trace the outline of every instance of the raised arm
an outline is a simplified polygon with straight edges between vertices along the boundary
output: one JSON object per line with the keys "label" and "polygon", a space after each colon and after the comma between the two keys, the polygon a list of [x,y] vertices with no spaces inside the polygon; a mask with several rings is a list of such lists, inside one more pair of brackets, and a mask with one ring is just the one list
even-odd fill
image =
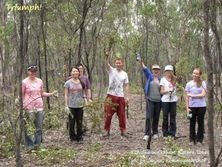
{"label": "raised arm", "polygon": [[111,69],[111,66],[109,62],[109,51],[106,50],[105,53],[105,66],[108,71]]}
{"label": "raised arm", "polygon": [[147,68],[144,63],[141,59],[139,59],[137,60],[142,67],[143,69]]}
{"label": "raised arm", "polygon": [[148,66],[145,66],[144,62],[140,59],[136,60],[138,61],[141,66],[142,66],[143,70],[144,73],[147,78],[147,79],[152,75],[151,71],[146,67]]}

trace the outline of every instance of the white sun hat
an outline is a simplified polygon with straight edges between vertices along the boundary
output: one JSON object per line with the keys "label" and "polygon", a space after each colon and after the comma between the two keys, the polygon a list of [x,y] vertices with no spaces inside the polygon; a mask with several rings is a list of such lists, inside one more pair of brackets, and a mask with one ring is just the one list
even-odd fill
{"label": "white sun hat", "polygon": [[164,71],[173,71],[173,66],[171,65],[166,65]]}

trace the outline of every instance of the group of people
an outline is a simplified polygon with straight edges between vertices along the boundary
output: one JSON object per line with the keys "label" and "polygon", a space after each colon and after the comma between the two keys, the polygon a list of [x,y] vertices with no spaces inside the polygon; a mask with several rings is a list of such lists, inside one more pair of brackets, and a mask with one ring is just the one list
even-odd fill
{"label": "group of people", "polygon": [[[158,138],[158,126],[160,111],[162,107],[163,114],[162,129],[163,137],[167,137],[169,136],[175,138],[176,134],[176,115],[178,96],[177,98],[176,92],[177,88],[175,78],[173,65],[169,65],[165,66],[164,70],[163,77],[160,77],[160,72],[161,68],[157,65],[152,65],[152,72],[146,67],[141,59],[138,60],[142,67],[145,75],[147,79],[145,87],[146,105],[146,117],[145,134],[143,139],[147,141],[150,134],[154,139]],[[205,97],[206,93],[206,84],[201,78],[202,72],[200,68],[194,68],[192,75],[192,80],[186,84],[185,91],[186,109],[187,115],[190,120],[190,144],[203,143],[204,133],[204,118],[206,110],[206,101]],[[198,126],[197,133],[196,131],[196,122]]]}
{"label": "group of people", "polygon": [[[158,128],[160,112],[162,107],[163,114],[162,131],[164,137],[176,137],[176,111],[177,107],[176,82],[173,66],[169,65],[165,66],[164,70],[163,77],[160,76],[161,67],[156,64],[152,65],[151,70],[147,67],[145,65],[141,59],[138,59],[139,65],[140,63],[147,80],[145,86],[144,91],[146,99],[146,116],[144,140],[148,140],[149,134],[155,139],[159,137]],[[105,51],[105,65],[109,78],[109,84],[106,98],[104,106],[105,113],[104,116],[104,129],[105,133],[102,137],[109,137],[110,133],[112,116],[116,113],[119,120],[119,126],[122,137],[127,137],[126,130],[126,121],[125,106],[128,105],[129,99],[129,81],[127,73],[123,70],[124,62],[120,56],[115,59],[115,68],[110,65],[109,60],[109,51]],[[65,110],[69,115],[69,137],[71,141],[81,142],[83,139],[83,107],[91,102],[91,85],[88,78],[84,72],[84,66],[81,64],[72,68],[71,75],[64,84],[64,98]],[[30,65],[27,69],[28,77],[24,79],[22,83],[23,101],[23,107],[29,117],[34,117],[35,122],[35,136],[28,134],[26,127],[25,130],[25,144],[30,149],[40,145],[42,141],[42,127],[44,116],[43,99],[41,98],[45,96],[47,97],[55,95],[57,92],[48,93],[43,91],[43,83],[41,79],[37,77],[38,66],[34,65]],[[206,102],[205,98],[206,92],[206,83],[201,80],[202,71],[198,68],[195,68],[192,75],[193,79],[185,86],[186,102],[186,110],[190,120],[190,142],[194,143],[198,142],[202,143],[204,135],[204,117],[206,110]],[[196,134],[196,121],[198,125],[198,129]]]}

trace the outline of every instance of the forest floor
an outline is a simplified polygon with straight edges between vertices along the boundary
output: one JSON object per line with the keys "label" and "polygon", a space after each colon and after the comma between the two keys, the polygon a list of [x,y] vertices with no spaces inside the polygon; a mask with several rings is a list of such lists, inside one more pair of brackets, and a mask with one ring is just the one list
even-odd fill
{"label": "forest floor", "polygon": [[[101,167],[130,166],[141,167],[145,166],[156,167],[173,166],[177,167],[181,166],[186,167],[190,166],[205,167],[209,166],[208,139],[206,132],[203,145],[189,145],[189,124],[185,114],[178,110],[177,117],[177,135],[178,139],[174,140],[170,138],[164,139],[161,132],[162,118],[162,113],[161,115],[159,125],[159,138],[151,141],[151,150],[146,149],[147,142],[143,141],[145,121],[145,102],[143,98],[142,103],[142,111],[141,108],[141,95],[133,95],[129,104],[129,117],[127,120],[127,138],[121,137],[118,125],[118,119],[116,115],[113,116],[111,134],[110,138],[103,138],[101,133],[91,133],[87,131],[81,144],[73,142],[69,140],[65,125],[58,130],[49,130],[44,133],[44,141],[40,150],[31,152],[21,151],[25,162],[25,166],[53,166],[58,167],[69,166],[92,167]],[[215,127],[215,142],[216,156],[219,150],[222,146],[222,127]],[[14,160],[6,159],[0,159],[0,166],[15,166]],[[205,122],[205,131],[207,132],[207,116]]]}

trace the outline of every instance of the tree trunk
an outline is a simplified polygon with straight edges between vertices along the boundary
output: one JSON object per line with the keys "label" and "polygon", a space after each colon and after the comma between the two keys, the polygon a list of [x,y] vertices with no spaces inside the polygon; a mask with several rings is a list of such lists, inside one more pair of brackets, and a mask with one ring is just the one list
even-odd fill
{"label": "tree trunk", "polygon": [[[5,58],[5,45],[3,39],[0,43],[0,63],[1,61],[0,68],[0,72],[1,70],[0,77],[0,90],[2,97],[0,97],[0,105],[2,109],[2,113],[4,110],[4,103],[5,105],[4,99],[5,99],[4,95],[3,91],[4,93],[5,83],[5,66],[4,62]],[[0,1],[0,24],[5,26],[6,21],[5,20],[6,15],[5,14],[3,1]]]}
{"label": "tree trunk", "polygon": [[[46,92],[49,92],[48,76],[48,63],[47,52],[46,37],[46,31],[44,27],[46,27],[43,25],[46,25],[45,18],[45,13],[44,6],[42,6],[41,15],[41,26],[43,41],[43,53],[44,57],[45,69],[45,76]],[[47,104],[49,110],[50,108],[50,104],[49,97],[47,97]]]}
{"label": "tree trunk", "polygon": [[[18,167],[22,167],[23,165],[21,154],[21,145],[20,147],[22,137],[22,133],[24,128],[23,123],[23,108],[22,91],[22,77],[24,61],[24,47],[23,43],[24,37],[24,12],[22,11],[20,11],[19,16],[20,21],[19,34],[19,48],[17,57],[18,64],[20,64],[20,66],[18,66],[18,70],[19,74],[18,76],[19,82],[19,90],[20,104],[19,123],[20,129],[19,127],[18,134],[17,132],[15,136],[16,152],[16,166]],[[20,0],[20,4],[22,7],[23,3],[23,0]]]}
{"label": "tree trunk", "polygon": [[[218,50],[218,56],[216,51],[215,53],[216,55],[215,61],[218,62],[218,65],[215,64],[216,72],[216,96],[218,97],[219,94],[220,98],[218,99],[222,100],[221,84],[220,82],[221,74],[222,68],[221,70],[222,62],[222,56],[221,45],[221,41],[217,26],[217,9],[216,0],[212,0],[211,3],[211,28],[214,34],[216,42],[217,52]],[[221,114],[221,127],[222,125],[222,112]]]}
{"label": "tree trunk", "polygon": [[82,19],[80,27],[79,40],[78,56],[78,64],[81,63],[82,59],[82,46],[84,31],[85,27],[85,23],[86,17],[88,13],[89,9],[91,6],[92,0],[89,0],[89,2],[88,4],[88,0],[84,0],[83,4],[81,5],[83,5],[82,14]]}
{"label": "tree trunk", "polygon": [[204,56],[207,63],[206,62],[207,72],[207,90],[208,108],[208,133],[209,147],[210,165],[211,167],[215,167],[215,158],[214,139],[214,108],[213,104],[214,104],[213,85],[213,60],[211,54],[210,56],[209,41],[209,28],[210,18],[209,14],[210,6],[210,0],[205,0],[204,5]]}
{"label": "tree trunk", "polygon": [[41,55],[40,42],[40,37],[38,33],[36,34],[37,38],[37,51],[38,59],[38,63],[39,71],[38,69],[39,73],[39,77],[42,78],[42,74],[41,63]]}

